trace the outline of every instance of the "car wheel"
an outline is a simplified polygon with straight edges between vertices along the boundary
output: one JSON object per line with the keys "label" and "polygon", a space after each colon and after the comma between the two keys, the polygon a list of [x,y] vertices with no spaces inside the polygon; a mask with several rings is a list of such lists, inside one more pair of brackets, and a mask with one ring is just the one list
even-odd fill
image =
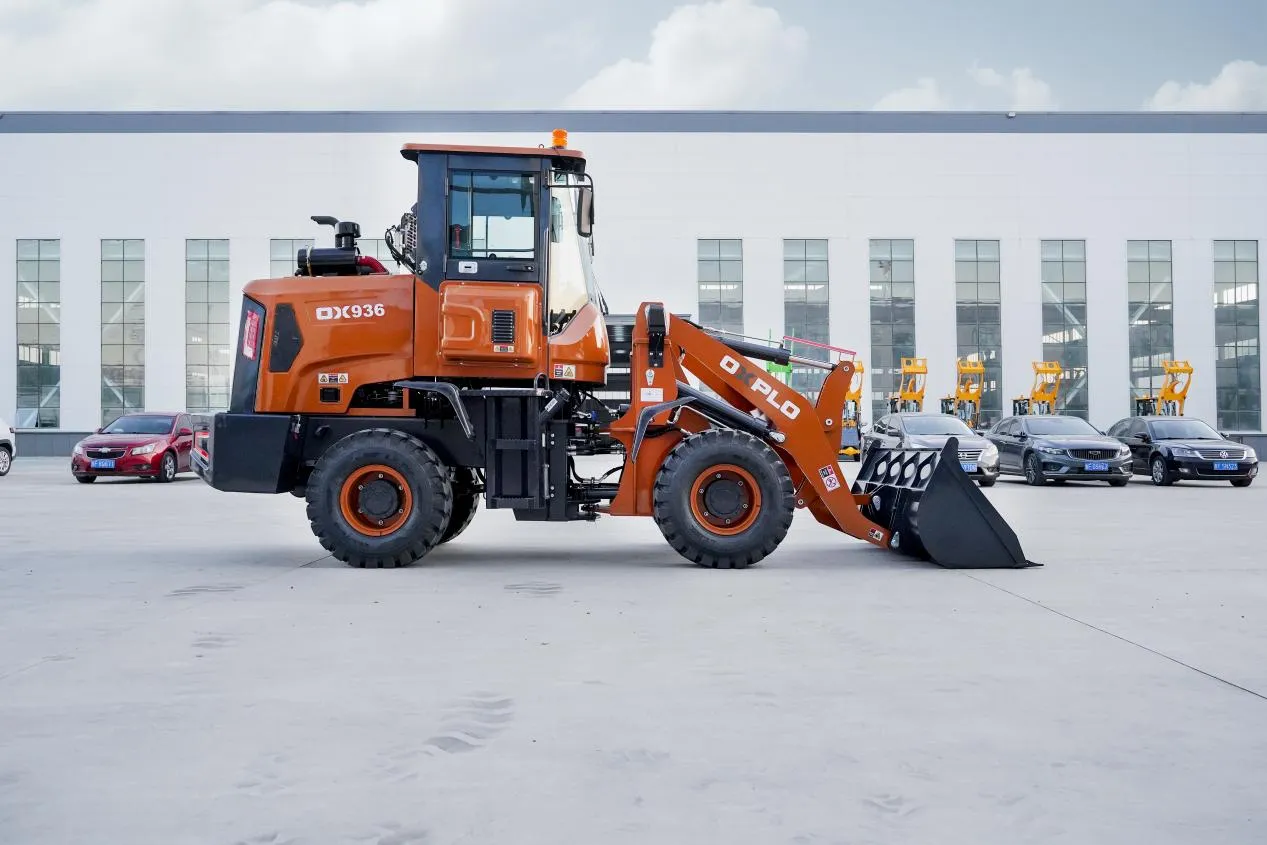
{"label": "car wheel", "polygon": [[1250,486],[1254,478],[1242,478],[1240,479],[1232,479],[1230,482],[1232,486],[1242,488]]}
{"label": "car wheel", "polygon": [[75,477],[78,482],[82,484],[87,484],[95,482],[97,477],[89,475],[79,475]]}
{"label": "car wheel", "polygon": [[977,480],[980,487],[991,487],[997,482],[997,476],[983,476]]}
{"label": "car wheel", "polygon": [[8,474],[11,468],[12,462],[12,456],[8,446],[0,446],[0,476],[4,476]]}
{"label": "car wheel", "polygon": [[1115,487],[1123,487],[1127,485],[1130,479],[1126,478],[1113,478],[1108,481],[1109,485]]}
{"label": "car wheel", "polygon": [[1170,472],[1166,466],[1164,458],[1160,455],[1155,455],[1150,462],[1150,473],[1153,484],[1157,486],[1168,486],[1172,485],[1174,480]]}
{"label": "car wheel", "polygon": [[1032,452],[1026,457],[1025,464],[1025,478],[1027,483],[1032,486],[1042,486],[1046,483],[1046,479],[1042,472],[1041,466],[1041,462],[1037,454]]}
{"label": "car wheel", "polygon": [[163,455],[160,465],[159,473],[157,477],[158,481],[166,483],[173,481],[177,473],[177,466],[176,459],[173,453],[168,452]]}

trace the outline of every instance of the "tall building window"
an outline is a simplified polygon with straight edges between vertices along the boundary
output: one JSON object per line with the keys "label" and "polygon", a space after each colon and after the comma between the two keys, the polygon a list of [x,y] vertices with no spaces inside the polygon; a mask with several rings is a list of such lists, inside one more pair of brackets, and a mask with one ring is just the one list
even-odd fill
{"label": "tall building window", "polygon": [[311,249],[314,245],[316,239],[271,239],[270,244],[270,278],[276,278],[285,277],[294,275],[297,265],[297,253],[299,249],[306,248]]}
{"label": "tall building window", "polygon": [[1164,379],[1163,361],[1175,358],[1173,323],[1172,245],[1170,240],[1127,240],[1127,262],[1131,396],[1131,410],[1135,408],[1135,400],[1155,394]]}
{"label": "tall building window", "polygon": [[1259,340],[1259,311],[1258,242],[1253,240],[1222,240],[1214,242],[1214,296],[1216,348],[1217,427],[1225,431],[1258,431],[1261,427],[1261,402]]}
{"label": "tall building window", "polygon": [[17,389],[16,428],[60,428],[60,241],[55,239],[18,239],[17,244],[16,290],[17,304]]}
{"label": "tall building window", "polygon": [[985,369],[981,394],[980,423],[987,426],[997,420],[1003,411],[1001,391],[1002,369],[1000,241],[996,240],[955,240],[957,351],[959,357],[975,357],[983,363]]}
{"label": "tall building window", "polygon": [[101,398],[102,426],[123,414],[144,409],[145,351],[145,274],[144,240],[107,239],[101,241]]}
{"label": "tall building window", "polygon": [[700,239],[698,243],[698,287],[699,309],[698,318],[701,325],[738,334],[743,334],[743,268],[742,241],[738,239]]}
{"label": "tall building window", "polygon": [[898,390],[901,357],[915,357],[915,316],[914,241],[910,239],[871,239],[870,244],[870,312],[872,328],[871,361],[864,361],[871,374],[873,420],[889,412],[888,396]]}
{"label": "tall building window", "polygon": [[1041,244],[1042,314],[1043,349],[1044,360],[1059,362],[1063,368],[1057,401],[1057,412],[1088,418],[1088,366],[1086,322],[1087,312],[1085,240],[1043,240]]}
{"label": "tall building window", "polygon": [[186,410],[195,413],[207,413],[227,409],[230,383],[229,240],[200,240],[187,240],[186,269],[186,373],[187,388]]}
{"label": "tall building window", "polygon": [[[799,339],[825,344],[829,343],[829,286],[828,243],[826,239],[784,240],[784,314],[785,334]],[[815,401],[825,375],[825,371],[804,367],[793,367],[789,380],[790,386]],[[792,353],[805,358],[830,361],[829,351],[820,347],[793,342]]]}

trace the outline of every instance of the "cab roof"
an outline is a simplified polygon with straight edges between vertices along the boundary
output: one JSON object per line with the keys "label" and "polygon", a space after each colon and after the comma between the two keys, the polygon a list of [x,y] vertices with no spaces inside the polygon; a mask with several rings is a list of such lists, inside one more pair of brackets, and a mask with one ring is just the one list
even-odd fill
{"label": "cab roof", "polygon": [[545,146],[531,147],[410,143],[403,146],[401,153],[404,158],[416,162],[420,155],[430,153],[450,153],[497,156],[536,157],[551,158],[568,169],[577,169],[578,165],[583,169],[585,155],[579,150]]}

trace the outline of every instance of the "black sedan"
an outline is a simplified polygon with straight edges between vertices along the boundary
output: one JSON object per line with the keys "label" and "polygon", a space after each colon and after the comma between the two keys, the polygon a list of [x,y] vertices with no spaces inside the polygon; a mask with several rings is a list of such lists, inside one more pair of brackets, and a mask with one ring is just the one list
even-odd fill
{"label": "black sedan", "polygon": [[1120,441],[1101,432],[1080,417],[1060,414],[1036,414],[1003,417],[985,435],[999,450],[999,473],[1007,475],[1023,475],[1029,485],[1041,486],[1049,481],[1084,480],[1105,481],[1116,488],[1127,485],[1131,476],[1131,453]]}
{"label": "black sedan", "polygon": [[1141,416],[1125,418],[1110,427],[1109,432],[1132,452],[1132,469],[1137,474],[1150,476],[1155,485],[1168,486],[1181,479],[1229,481],[1235,487],[1248,487],[1258,472],[1258,459],[1255,451],[1248,446],[1226,439],[1206,423],[1198,419],[1172,416]]}
{"label": "black sedan", "polygon": [[959,418],[948,414],[934,413],[900,412],[886,415],[877,420],[866,433],[861,446],[861,459],[865,461],[869,449],[875,447],[884,448],[941,449],[952,436],[956,438],[958,455],[962,468],[984,488],[994,484],[998,476],[998,453],[990,442],[974,432]]}

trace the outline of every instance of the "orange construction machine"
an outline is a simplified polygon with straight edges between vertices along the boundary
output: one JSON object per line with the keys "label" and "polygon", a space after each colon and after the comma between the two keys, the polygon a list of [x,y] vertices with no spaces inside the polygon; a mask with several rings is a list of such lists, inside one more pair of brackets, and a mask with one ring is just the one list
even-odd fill
{"label": "orange construction machine", "polygon": [[[848,360],[827,363],[709,329],[652,301],[639,305],[619,356],[626,365],[626,401],[612,400],[607,368],[617,354],[607,332],[608,312],[593,271],[594,188],[583,157],[558,130],[551,144],[538,147],[406,145],[402,155],[417,166],[417,203],[385,236],[403,272],[391,273],[359,253],[357,223],[320,219],[335,226],[336,246],[298,250],[296,275],[252,281],[245,286],[229,410],[216,415],[194,450],[195,472],[216,490],[302,496],[313,533],[334,557],[358,568],[410,565],[463,532],[481,503],[532,521],[594,520],[602,515],[651,517],[678,554],[707,568],[747,567],[770,555],[783,540],[797,510],[862,541],[955,568],[1028,567],[1015,534],[961,470],[953,437],[942,449],[871,452],[851,489],[837,464],[843,406],[855,368]],[[770,377],[755,360],[825,371],[817,403]],[[575,455],[620,455],[620,463],[603,477],[581,477]]]}

